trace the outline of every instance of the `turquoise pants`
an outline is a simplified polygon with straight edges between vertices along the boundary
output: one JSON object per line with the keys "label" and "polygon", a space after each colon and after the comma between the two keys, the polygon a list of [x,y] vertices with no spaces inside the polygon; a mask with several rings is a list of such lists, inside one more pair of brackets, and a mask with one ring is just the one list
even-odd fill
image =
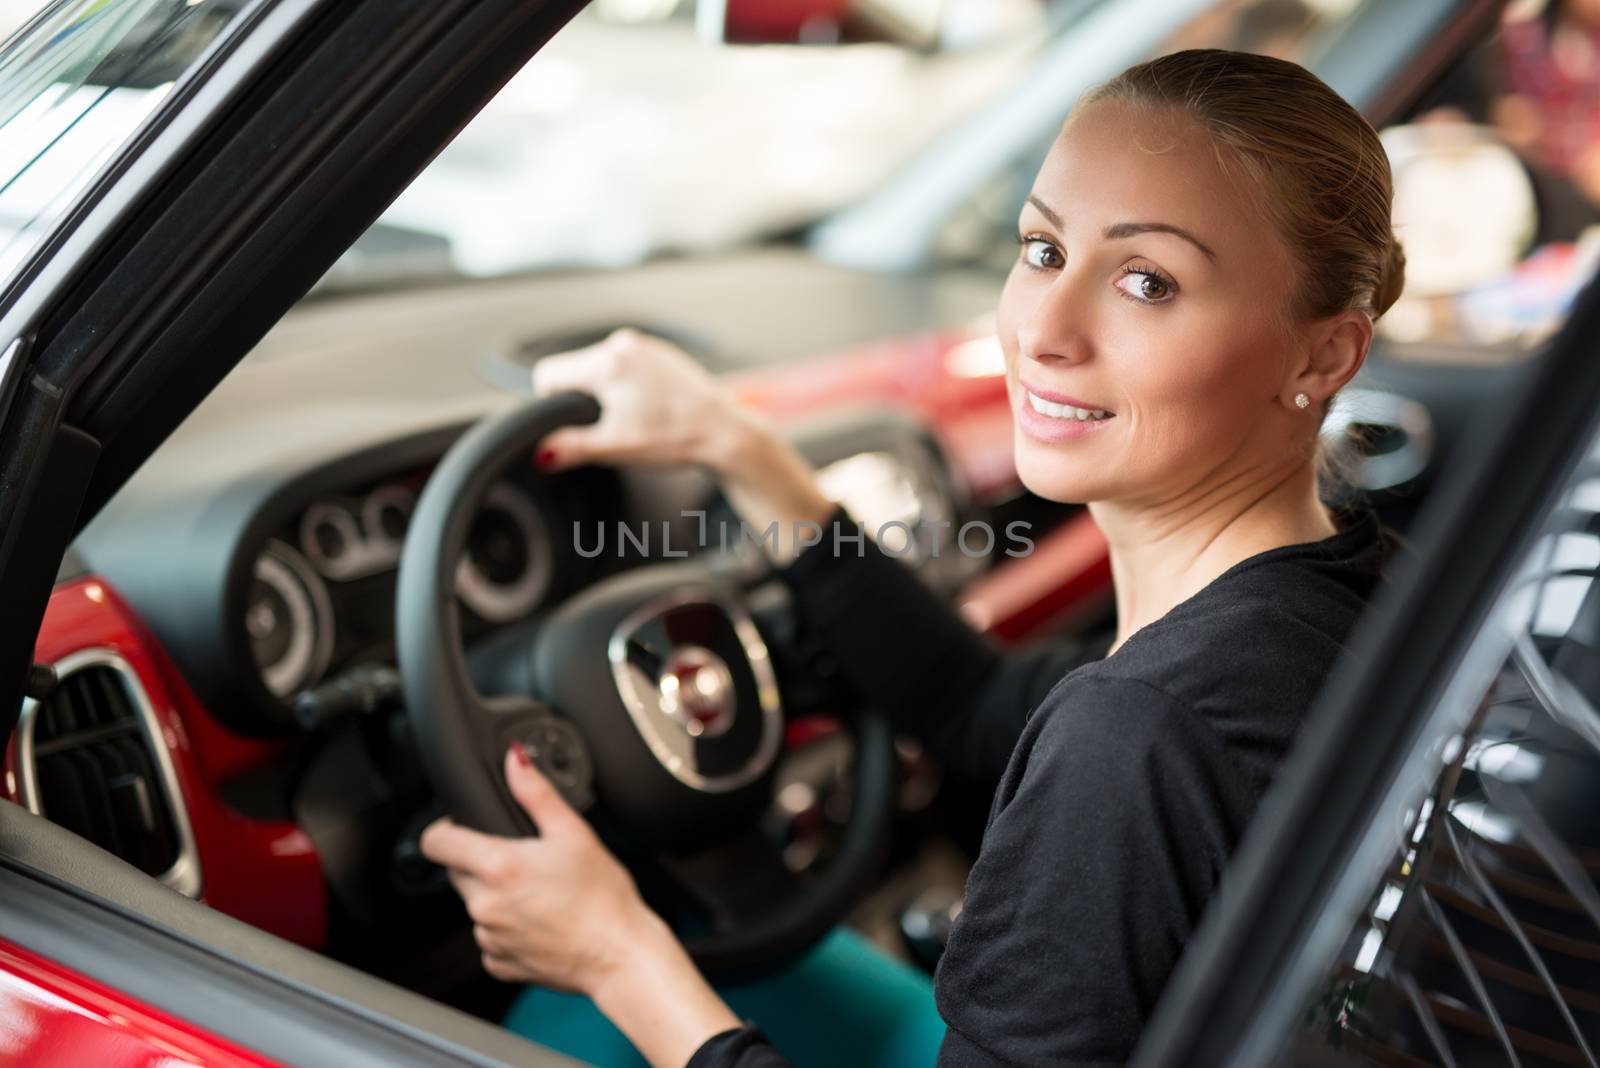
{"label": "turquoise pants", "polygon": [[[932,1068],[946,1027],[934,1008],[931,981],[922,971],[887,956],[861,935],[840,926],[809,953],[777,973],[755,982],[718,988],[736,1015],[754,1022],[796,1068]],[[601,1068],[647,1068],[647,1062],[587,998],[529,986],[518,996],[504,1022],[508,1028],[532,1040]]]}

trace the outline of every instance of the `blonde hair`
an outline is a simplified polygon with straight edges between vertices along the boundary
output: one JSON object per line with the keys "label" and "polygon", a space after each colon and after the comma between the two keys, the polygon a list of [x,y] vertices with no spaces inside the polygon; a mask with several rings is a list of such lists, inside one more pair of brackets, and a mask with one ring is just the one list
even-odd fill
{"label": "blonde hair", "polygon": [[[1388,157],[1372,124],[1322,80],[1299,64],[1265,55],[1218,49],[1191,49],[1172,53],[1134,66],[1084,94],[1077,107],[1114,99],[1155,111],[1171,112],[1195,122],[1212,137],[1222,166],[1237,165],[1262,194],[1263,206],[1300,266],[1296,296],[1286,314],[1300,320],[1324,318],[1352,309],[1366,311],[1375,321],[1397,300],[1404,285],[1405,255],[1392,229],[1393,182]],[[1318,448],[1318,470],[1336,480],[1348,480],[1351,474],[1325,449]],[[1324,419],[1334,398],[1328,397],[1321,408]]]}

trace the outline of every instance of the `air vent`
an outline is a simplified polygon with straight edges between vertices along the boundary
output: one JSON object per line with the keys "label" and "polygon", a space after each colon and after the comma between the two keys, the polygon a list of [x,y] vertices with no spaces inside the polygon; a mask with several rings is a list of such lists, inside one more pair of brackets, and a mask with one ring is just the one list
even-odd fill
{"label": "air vent", "polygon": [[130,666],[113,652],[93,651],[75,655],[55,665],[61,685],[47,701],[25,703],[18,746],[23,798],[28,808],[111,852],[149,874],[194,897],[198,891],[198,866],[191,832],[154,713]]}

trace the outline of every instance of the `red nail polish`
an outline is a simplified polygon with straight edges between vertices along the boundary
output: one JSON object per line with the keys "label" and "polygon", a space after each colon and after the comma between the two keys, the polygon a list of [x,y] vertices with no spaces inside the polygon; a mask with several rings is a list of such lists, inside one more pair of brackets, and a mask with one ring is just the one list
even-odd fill
{"label": "red nail polish", "polygon": [[525,744],[519,741],[515,741],[511,743],[510,748],[517,762],[524,767],[532,768],[533,764],[531,756]]}
{"label": "red nail polish", "polygon": [[544,469],[548,469],[553,465],[555,458],[555,453],[553,449],[540,449],[536,456],[536,463],[539,468]]}

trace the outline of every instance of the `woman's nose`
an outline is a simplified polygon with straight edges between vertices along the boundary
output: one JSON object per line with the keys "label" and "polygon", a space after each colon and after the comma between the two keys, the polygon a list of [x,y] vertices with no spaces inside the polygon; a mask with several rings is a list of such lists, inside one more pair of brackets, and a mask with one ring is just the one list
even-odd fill
{"label": "woman's nose", "polygon": [[1092,312],[1083,290],[1083,281],[1063,271],[1035,293],[1036,299],[1018,323],[1018,343],[1021,356],[1042,362],[1058,361],[1081,362],[1092,355]]}

